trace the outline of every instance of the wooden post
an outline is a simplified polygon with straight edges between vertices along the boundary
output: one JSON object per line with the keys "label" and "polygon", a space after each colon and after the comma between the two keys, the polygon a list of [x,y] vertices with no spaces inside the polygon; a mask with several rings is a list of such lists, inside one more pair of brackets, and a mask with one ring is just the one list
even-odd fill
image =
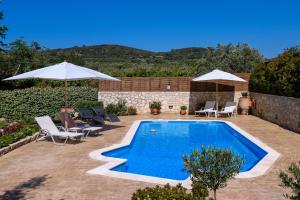
{"label": "wooden post", "polygon": [[68,106],[67,101],[67,82],[68,81],[64,80],[64,96],[65,106],[65,110]]}
{"label": "wooden post", "polygon": [[[64,94],[65,108],[64,110],[65,114],[64,112],[65,116],[67,112],[68,103],[67,102],[67,94],[68,96],[67,87],[67,80],[64,80]],[[67,130],[68,127],[68,123],[66,119],[66,116],[65,117],[65,121],[64,125]]]}
{"label": "wooden post", "polygon": [[216,80],[216,108],[218,111],[218,82]]}

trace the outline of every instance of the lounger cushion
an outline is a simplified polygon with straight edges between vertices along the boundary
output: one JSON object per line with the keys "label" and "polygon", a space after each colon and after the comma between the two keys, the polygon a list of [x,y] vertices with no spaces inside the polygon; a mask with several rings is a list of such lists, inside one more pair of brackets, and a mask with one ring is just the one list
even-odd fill
{"label": "lounger cushion", "polygon": [[52,134],[53,136],[66,137],[78,137],[83,136],[83,133],[68,132],[61,132],[58,134]]}
{"label": "lounger cushion", "polygon": [[107,116],[111,122],[120,122],[120,120],[117,115],[113,114],[108,114]]}

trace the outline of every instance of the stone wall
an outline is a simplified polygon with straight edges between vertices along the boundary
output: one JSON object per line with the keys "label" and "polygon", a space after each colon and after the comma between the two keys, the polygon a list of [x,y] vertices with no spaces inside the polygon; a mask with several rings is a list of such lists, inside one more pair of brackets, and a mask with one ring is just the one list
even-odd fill
{"label": "stone wall", "polygon": [[[145,113],[149,112],[149,103],[152,101],[160,101],[162,104],[162,112],[177,112],[180,110],[180,106],[185,105],[187,105],[189,101],[189,96],[190,92],[133,92],[135,91],[129,92],[119,92],[115,91],[113,92],[99,92],[99,101],[103,102],[105,106],[110,103],[114,103],[118,102],[119,99],[124,99],[127,101],[127,105],[129,106],[133,106],[137,109],[138,113]],[[169,106],[173,106],[170,110]]]}
{"label": "stone wall", "polygon": [[298,98],[286,97],[259,93],[255,93],[251,92],[251,97],[256,99],[256,109],[253,109],[252,113],[257,116],[261,118],[277,124],[283,127],[299,133],[300,133],[300,99]]}
{"label": "stone wall", "polygon": [[[162,104],[162,112],[178,113],[180,109],[180,106],[185,105],[187,106],[190,113],[192,113],[200,107],[205,101],[210,100],[215,100],[215,92],[181,92],[177,91],[155,92],[148,92],[130,91],[126,92],[114,91],[103,91],[99,92],[98,99],[103,102],[105,106],[110,103],[117,103],[119,99],[125,99],[128,106],[133,106],[137,108],[138,113],[145,113],[149,112],[149,103],[152,101],[160,101]],[[240,91],[232,92],[219,92],[219,105],[224,106],[226,101],[233,101],[237,102],[241,92]]]}

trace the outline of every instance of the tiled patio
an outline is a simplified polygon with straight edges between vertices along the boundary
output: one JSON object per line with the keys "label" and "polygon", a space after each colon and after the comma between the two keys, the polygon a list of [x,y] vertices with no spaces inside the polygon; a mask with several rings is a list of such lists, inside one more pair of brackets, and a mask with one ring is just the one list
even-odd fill
{"label": "tiled patio", "polygon": [[[98,161],[92,160],[88,155],[91,151],[109,146],[112,144],[120,142],[134,120],[141,119],[157,118],[174,119],[179,118],[190,119],[197,119],[200,117],[183,117],[173,114],[162,114],[158,116],[143,115],[122,117],[120,123],[114,123],[109,130],[103,131],[104,135],[87,138],[84,142],[77,144],[68,144],[64,146],[57,146],[48,141],[34,142],[26,145],[1,157],[0,158],[0,199],[91,199],[130,199],[131,195],[136,189],[147,186],[154,186],[152,184],[121,179],[95,175],[89,175],[85,172],[102,164]],[[218,193],[219,199],[241,199],[245,200],[260,199],[284,199],[282,195],[286,191],[279,186],[278,172],[282,169],[286,169],[291,162],[296,160],[300,160],[300,134],[295,134],[276,125],[253,116],[239,116],[235,118],[228,119],[243,129],[279,152],[281,156],[272,167],[265,175],[256,178],[248,179],[237,179],[230,181],[227,187]]]}

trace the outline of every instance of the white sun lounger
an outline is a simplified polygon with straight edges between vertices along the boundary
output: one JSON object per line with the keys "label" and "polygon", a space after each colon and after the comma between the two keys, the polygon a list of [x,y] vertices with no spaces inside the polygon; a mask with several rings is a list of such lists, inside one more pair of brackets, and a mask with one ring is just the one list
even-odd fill
{"label": "white sun lounger", "polygon": [[226,102],[225,106],[222,110],[217,112],[218,115],[227,115],[229,117],[235,114],[236,117],[236,115],[237,103],[229,101],[227,102]]}
{"label": "white sun lounger", "polygon": [[196,116],[197,114],[201,115],[199,114],[204,113],[207,117],[208,115],[208,113],[215,112],[214,108],[215,106],[215,101],[206,101],[204,108],[202,108],[198,111],[195,111]]}
{"label": "white sun lounger", "polygon": [[59,131],[49,116],[43,116],[41,117],[36,117],[35,119],[40,127],[41,128],[40,133],[40,137],[37,138],[37,141],[43,139],[44,139],[47,137],[51,137],[51,138],[54,143],[54,144],[59,145],[55,140],[54,137],[63,138],[65,139],[64,144],[69,140],[67,139],[80,139],[83,137],[83,133],[71,132],[67,132]]}

